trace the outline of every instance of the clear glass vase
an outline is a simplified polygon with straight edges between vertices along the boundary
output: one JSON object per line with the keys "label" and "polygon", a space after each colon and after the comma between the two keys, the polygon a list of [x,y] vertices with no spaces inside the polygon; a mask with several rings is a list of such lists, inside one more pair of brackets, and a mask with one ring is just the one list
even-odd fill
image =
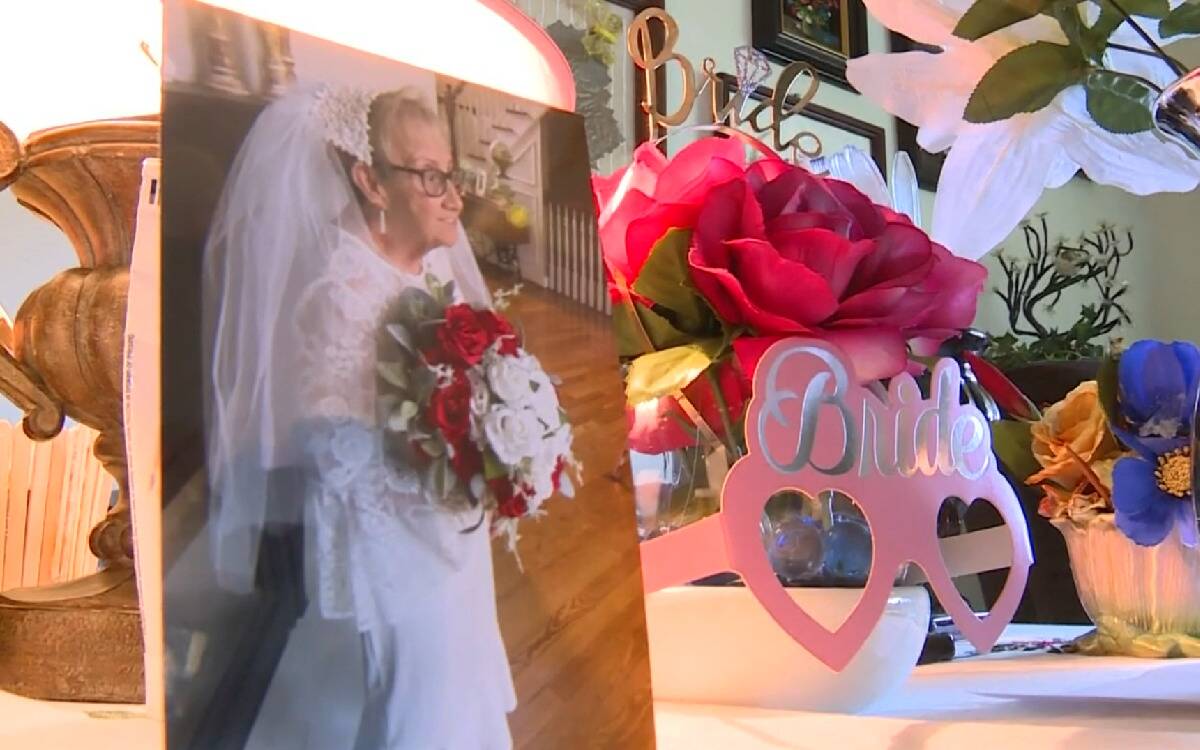
{"label": "clear glass vase", "polygon": [[[813,499],[799,492],[782,492],[770,498],[760,523],[764,547],[775,571],[785,585],[820,587],[864,587],[870,569],[872,549],[871,533],[864,515],[848,496],[827,490]],[[720,488],[730,464],[725,448],[718,441],[702,441],[698,445],[657,454],[630,453],[640,538],[646,540],[665,534],[715,513],[720,508]],[[735,576],[720,576],[713,583],[735,580]]]}

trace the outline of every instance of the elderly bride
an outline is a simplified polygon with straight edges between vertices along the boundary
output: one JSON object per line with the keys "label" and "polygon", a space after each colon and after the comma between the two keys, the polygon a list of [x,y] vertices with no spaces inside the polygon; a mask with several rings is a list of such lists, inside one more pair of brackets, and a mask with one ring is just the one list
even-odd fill
{"label": "elderly bride", "polygon": [[[292,634],[251,739],[251,747],[393,749],[510,748],[506,715],[516,703],[497,620],[487,524],[444,510],[423,490],[416,473],[384,456],[376,403],[376,344],[382,316],[407,288],[452,282],[457,299],[481,307],[491,300],[458,220],[462,205],[450,145],[433,110],[410,90],[379,93],[323,88],[290,94],[262,111],[238,154],[207,239],[205,287],[211,370],[208,431],[214,557],[222,586],[250,593],[263,526],[304,521],[309,609]],[[295,493],[277,476],[302,476]],[[346,681],[342,671],[363,675],[361,683]]]}

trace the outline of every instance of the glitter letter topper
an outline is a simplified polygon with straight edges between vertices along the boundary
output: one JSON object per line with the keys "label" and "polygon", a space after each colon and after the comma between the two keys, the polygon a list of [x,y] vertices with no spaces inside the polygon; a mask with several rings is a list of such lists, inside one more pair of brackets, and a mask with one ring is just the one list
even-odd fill
{"label": "glitter letter topper", "polygon": [[[898,573],[906,562],[920,566],[941,603],[968,640],[983,652],[990,649],[1015,614],[1032,560],[1024,516],[1010,485],[996,469],[987,421],[975,406],[961,403],[961,376],[956,362],[942,359],[933,369],[929,399],[924,399],[916,382],[908,373],[893,378],[886,393],[853,383],[847,358],[829,343],[792,338],[773,345],[758,364],[746,420],[748,453],[731,468],[723,486],[719,513],[641,545],[646,593],[722,572],[736,571],[778,625],[831,669],[841,670],[853,659],[881,617]],[[833,489],[852,497],[867,518],[873,539],[872,566],[860,600],[843,624],[830,632],[793,601],[772,570],[758,526],[770,496],[793,489],[813,497]],[[1002,531],[1011,551],[1009,578],[990,613],[979,619],[954,587],[953,576],[996,567],[950,571],[950,547],[975,534],[939,541],[936,535],[937,516],[945,498],[991,502],[1005,522],[1006,528],[976,533],[993,541]]]}

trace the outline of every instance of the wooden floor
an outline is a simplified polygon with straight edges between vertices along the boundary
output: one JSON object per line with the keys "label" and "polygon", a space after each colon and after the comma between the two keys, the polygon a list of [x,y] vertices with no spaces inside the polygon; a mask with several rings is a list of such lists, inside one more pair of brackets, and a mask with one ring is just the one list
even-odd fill
{"label": "wooden floor", "polygon": [[554,498],[546,506],[548,517],[523,523],[519,549],[523,574],[501,542],[494,545],[500,623],[513,671],[519,705],[509,719],[517,748],[537,749],[616,748],[638,750],[655,746],[649,668],[634,509],[627,468],[618,469],[626,447],[623,394],[609,318],[546,290],[527,283],[506,314],[524,331],[526,349],[539,358],[545,370],[561,379],[559,398],[575,430],[575,452],[584,465],[584,481],[574,500]]}

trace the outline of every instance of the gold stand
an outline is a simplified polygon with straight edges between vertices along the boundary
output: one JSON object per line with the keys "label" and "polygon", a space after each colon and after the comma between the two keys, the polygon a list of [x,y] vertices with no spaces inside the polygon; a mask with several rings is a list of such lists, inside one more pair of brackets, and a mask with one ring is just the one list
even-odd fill
{"label": "gold stand", "polygon": [[140,702],[144,696],[141,628],[133,569],[133,544],[122,410],[122,367],[126,305],[142,160],[159,155],[159,120],[155,118],[84,123],[35,132],[23,145],[0,123],[0,190],[10,188],[20,204],[57,225],[72,242],[80,267],[62,272],[29,295],[15,317],[10,342],[0,341],[0,391],[25,412],[24,430],[33,439],[49,439],[59,433],[65,416],[100,431],[94,453],[118,484],[118,500],[107,517],[91,531],[90,546],[104,570],[82,580],[54,586],[10,592],[0,597],[0,689],[37,699],[107,702]]}

